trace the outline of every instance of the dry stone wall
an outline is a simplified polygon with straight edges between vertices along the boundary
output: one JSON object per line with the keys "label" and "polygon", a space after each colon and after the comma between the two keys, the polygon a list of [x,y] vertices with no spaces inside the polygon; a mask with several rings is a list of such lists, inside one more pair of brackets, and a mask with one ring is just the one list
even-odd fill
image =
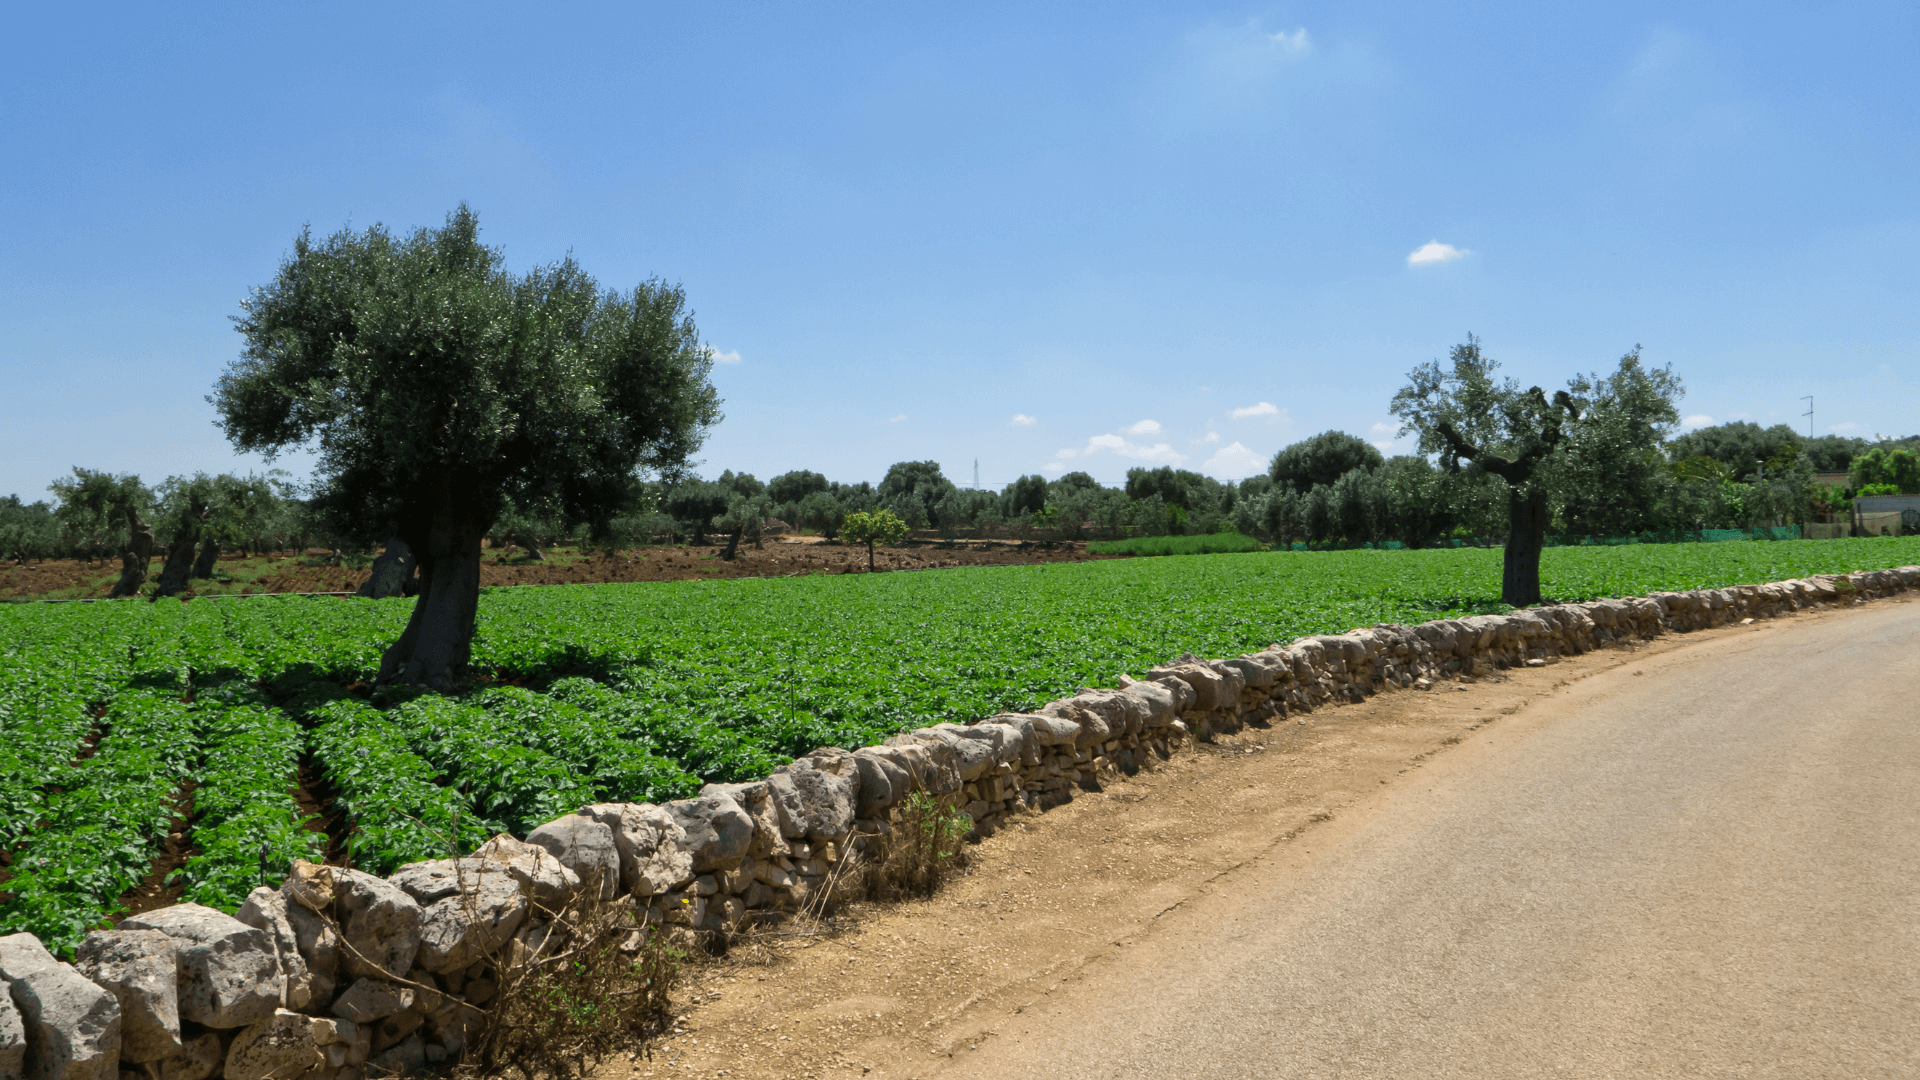
{"label": "dry stone wall", "polygon": [[864,836],[891,832],[895,808],[915,790],[951,799],[987,834],[1013,814],[1045,810],[1196,739],[1374,694],[1577,654],[1625,640],[1855,603],[1920,587],[1920,566],[1588,603],[1311,637],[1232,659],[1180,658],[1111,689],[1089,689],[1030,714],[1002,713],[967,725],[939,724],[854,751],[820,749],[753,783],[709,785],[696,798],[665,804],[599,804],[547,823],[522,840],[502,834],[465,858],[412,863],[384,879],[352,869],[296,863],[280,889],[258,888],[233,916],[191,903],[149,912],[88,936],[67,965],[27,933],[0,938],[0,1080],[351,1080],[419,1071],[458,1058],[503,976],[494,964],[523,962],[553,944],[553,913],[577,898],[631,897],[648,923],[720,931],[802,910]]}

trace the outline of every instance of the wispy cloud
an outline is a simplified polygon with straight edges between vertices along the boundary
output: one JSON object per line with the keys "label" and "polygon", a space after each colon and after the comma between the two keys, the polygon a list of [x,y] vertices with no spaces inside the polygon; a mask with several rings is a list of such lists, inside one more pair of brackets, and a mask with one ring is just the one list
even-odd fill
{"label": "wispy cloud", "polygon": [[1072,448],[1064,448],[1056,452],[1055,458],[1068,459],[1078,456],[1079,450]]}
{"label": "wispy cloud", "polygon": [[1716,421],[1712,416],[1705,414],[1694,414],[1684,417],[1680,423],[1681,429],[1691,429],[1715,425]]}
{"label": "wispy cloud", "polygon": [[741,362],[741,355],[737,350],[722,352],[711,347],[707,350],[713,362],[725,364],[737,364]]}
{"label": "wispy cloud", "polygon": [[1143,419],[1121,430],[1128,434],[1139,435],[1160,434],[1163,429],[1160,423],[1151,419]]}
{"label": "wispy cloud", "polygon": [[1201,441],[1208,443],[1218,443],[1220,439],[1219,432],[1208,431],[1203,437]]}
{"label": "wispy cloud", "polygon": [[1265,471],[1266,459],[1237,440],[1215,452],[1202,466],[1202,471],[1215,476],[1236,480]]}
{"label": "wispy cloud", "polygon": [[1242,419],[1255,417],[1268,416],[1279,417],[1283,411],[1271,402],[1261,401],[1251,406],[1241,407],[1230,410],[1229,415],[1232,419]]}
{"label": "wispy cloud", "polygon": [[1467,249],[1456,248],[1452,245],[1435,241],[1431,241],[1409,254],[1406,260],[1409,266],[1416,266],[1447,262],[1459,259],[1470,253]]}
{"label": "wispy cloud", "polygon": [[902,413],[889,418],[886,422],[890,424],[895,424],[904,422],[908,419],[907,414]]}
{"label": "wispy cloud", "polygon": [[1018,426],[1031,426],[1037,423],[1037,419],[1032,416],[1024,414],[1015,414],[1011,420],[1011,424]]}

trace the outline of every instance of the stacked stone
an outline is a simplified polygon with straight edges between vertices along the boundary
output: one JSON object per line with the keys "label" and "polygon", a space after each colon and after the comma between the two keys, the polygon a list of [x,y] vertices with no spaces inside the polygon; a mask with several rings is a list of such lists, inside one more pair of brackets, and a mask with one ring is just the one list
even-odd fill
{"label": "stacked stone", "polygon": [[257,888],[234,916],[188,903],[131,917],[84,940],[72,966],[58,961],[30,934],[0,938],[0,1080],[351,1080],[416,1071],[457,1057],[498,989],[497,959],[511,967],[540,951],[552,932],[551,915],[575,900],[631,896],[648,923],[721,931],[803,909],[817,898],[864,836],[891,833],[900,802],[919,790],[961,806],[985,835],[1016,813],[1045,810],[1171,754],[1186,742],[1378,692],[1576,655],[1614,642],[1858,602],[1920,587],[1920,566],[1585,603],[1308,637],[1235,658],[1206,661],[1188,654],[1110,690],[1087,689],[1030,714],[1002,713],[968,725],[935,724],[859,750],[819,749],[752,783],[708,785],[695,798],[663,804],[596,804],[541,826],[523,841],[502,834],[468,857],[412,863],[384,879],[359,871],[297,863],[281,889]]}

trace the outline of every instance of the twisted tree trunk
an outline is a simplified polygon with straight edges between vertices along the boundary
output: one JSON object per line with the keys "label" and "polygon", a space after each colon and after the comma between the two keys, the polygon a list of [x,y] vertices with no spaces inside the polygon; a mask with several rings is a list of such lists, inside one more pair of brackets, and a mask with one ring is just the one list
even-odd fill
{"label": "twisted tree trunk", "polygon": [[188,515],[184,518],[169,547],[166,560],[153,599],[165,596],[175,596],[187,589],[190,583],[189,577],[194,560],[194,548],[208,512],[204,506],[192,506]]}
{"label": "twisted tree trunk", "polygon": [[389,539],[382,554],[374,561],[370,577],[357,592],[355,596],[371,598],[385,598],[403,595],[414,573],[416,561],[411,550],[404,540],[396,536]]}
{"label": "twisted tree trunk", "polygon": [[191,577],[195,579],[211,579],[220,551],[220,546],[216,536],[210,531],[204,536],[199,556],[192,569]]}
{"label": "twisted tree trunk", "polygon": [[111,598],[137,595],[146,578],[155,543],[152,530],[133,507],[129,506],[125,508],[130,530],[130,543],[122,553],[122,574],[110,593]]}
{"label": "twisted tree trunk", "polygon": [[445,693],[467,676],[476,621],[482,545],[492,517],[478,506],[470,485],[447,469],[433,479],[421,502],[424,510],[401,524],[400,538],[418,558],[420,589],[411,618],[401,637],[384,652],[376,683],[420,684]]}
{"label": "twisted tree trunk", "polygon": [[1542,486],[1534,484],[1527,490],[1509,489],[1510,528],[1503,555],[1502,601],[1516,608],[1535,605],[1541,602],[1540,562],[1544,546],[1544,537],[1549,518],[1546,494]]}

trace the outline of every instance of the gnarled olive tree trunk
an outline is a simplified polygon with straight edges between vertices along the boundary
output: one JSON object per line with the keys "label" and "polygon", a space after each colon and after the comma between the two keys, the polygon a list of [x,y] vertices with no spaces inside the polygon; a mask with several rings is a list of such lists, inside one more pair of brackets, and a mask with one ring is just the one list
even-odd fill
{"label": "gnarled olive tree trunk", "polygon": [[130,543],[122,553],[122,574],[110,593],[110,598],[114,598],[137,595],[146,578],[155,543],[151,527],[143,521],[137,511],[130,506],[125,510],[130,530]]}
{"label": "gnarled olive tree trunk", "polygon": [[1530,483],[1526,489],[1513,488],[1509,492],[1509,532],[1503,555],[1502,602],[1517,608],[1535,605],[1541,602],[1540,566],[1546,528],[1550,518],[1544,486]]}
{"label": "gnarled olive tree trunk", "polygon": [[207,514],[205,507],[200,507],[184,519],[172,540],[153,599],[175,596],[189,588],[189,578],[194,562],[194,548]]}
{"label": "gnarled olive tree trunk", "polygon": [[420,590],[413,613],[403,634],[383,655],[376,683],[420,684],[444,692],[467,675],[476,623],[482,544],[492,522],[460,479],[444,472],[431,482],[431,492],[422,502],[428,511],[411,521],[401,523],[400,538],[418,559]]}
{"label": "gnarled olive tree trunk", "polygon": [[217,537],[210,531],[204,537],[198,559],[194,562],[191,577],[195,579],[211,579],[220,551],[220,547]]}
{"label": "gnarled olive tree trunk", "polygon": [[384,551],[373,563],[370,577],[355,594],[360,597],[377,598],[403,596],[415,570],[416,560],[408,544],[400,537],[392,537],[386,543]]}

